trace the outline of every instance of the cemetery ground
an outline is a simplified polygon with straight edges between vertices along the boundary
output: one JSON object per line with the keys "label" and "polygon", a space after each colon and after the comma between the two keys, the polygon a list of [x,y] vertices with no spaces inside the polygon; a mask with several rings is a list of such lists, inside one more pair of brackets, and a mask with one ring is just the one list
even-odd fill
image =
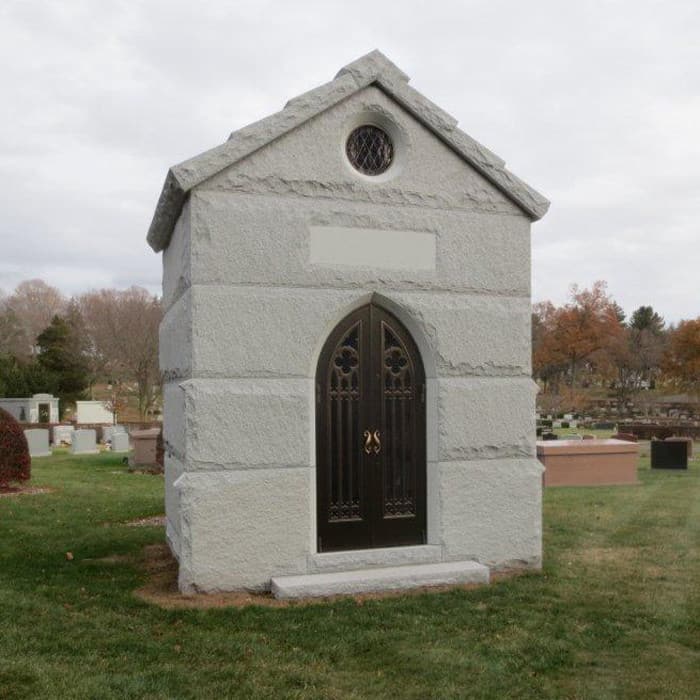
{"label": "cemetery ground", "polygon": [[133,522],[162,514],[163,479],[159,476],[129,473],[119,457],[106,453],[79,458],[63,452],[34,461],[31,486],[45,493],[0,498],[0,698],[360,698],[375,697],[426,698],[580,698],[699,697],[700,686],[700,460],[693,458],[689,472],[651,472],[647,455],[640,460],[638,486],[546,489],[544,496],[544,571],[497,580],[490,586],[379,597],[350,598],[281,607],[262,606],[197,608],[161,607],[135,595],[151,579],[147,551],[162,551],[163,529],[157,525],[133,526]]}

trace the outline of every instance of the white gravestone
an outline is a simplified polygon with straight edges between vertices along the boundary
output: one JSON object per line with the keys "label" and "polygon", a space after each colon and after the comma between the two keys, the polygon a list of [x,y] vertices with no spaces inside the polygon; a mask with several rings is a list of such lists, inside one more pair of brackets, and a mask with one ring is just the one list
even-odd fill
{"label": "white gravestone", "polygon": [[27,429],[24,432],[29,447],[30,457],[40,457],[49,456],[52,454],[49,447],[49,433],[48,429]]}
{"label": "white gravestone", "polygon": [[75,430],[74,426],[62,425],[53,426],[53,446],[59,446],[64,443],[70,445],[72,442],[72,436]]}
{"label": "white gravestone", "polygon": [[99,452],[96,442],[96,431],[93,429],[82,429],[74,431],[71,447],[71,454],[95,454]]}
{"label": "white gravestone", "polygon": [[112,451],[117,452],[129,452],[129,435],[124,432],[114,432],[111,439],[111,447]]}
{"label": "white gravestone", "polygon": [[125,433],[126,431],[125,427],[121,425],[110,425],[102,428],[102,442],[106,443],[112,440],[113,435],[116,433]]}

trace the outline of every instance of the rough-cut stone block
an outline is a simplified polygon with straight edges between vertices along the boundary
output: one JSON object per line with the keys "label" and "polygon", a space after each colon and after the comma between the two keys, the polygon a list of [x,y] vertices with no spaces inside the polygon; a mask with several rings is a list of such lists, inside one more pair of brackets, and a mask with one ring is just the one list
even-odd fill
{"label": "rough-cut stone block", "polygon": [[199,463],[202,469],[214,464],[226,468],[287,465],[308,466],[312,464],[311,451],[311,423],[310,408],[313,398],[313,381],[298,379],[261,379],[209,380],[198,379],[185,382],[187,424],[185,432],[186,440],[187,470]]}
{"label": "rough-cut stone block", "polygon": [[[175,457],[166,453],[164,457],[165,506],[166,519],[169,525],[177,534],[178,538],[180,533],[180,501],[179,490],[173,487],[176,480],[182,475],[184,468],[182,462]],[[173,553],[179,557],[179,545],[178,550]],[[174,546],[171,542],[171,548]]]}
{"label": "rough-cut stone block", "polygon": [[159,358],[160,368],[166,379],[190,377],[192,371],[193,353],[191,292],[188,287],[178,298],[167,311],[160,324],[159,337]]}
{"label": "rough-cut stone block", "polygon": [[307,377],[315,372],[314,364],[316,353],[332,328],[354,304],[368,295],[360,290],[321,290],[218,286],[204,285],[192,287],[194,327],[194,373],[196,377],[218,376]]}
{"label": "rough-cut stone block", "polygon": [[[362,290],[320,290],[203,285],[192,287],[168,314],[172,314],[192,295],[194,377],[237,376],[308,376],[313,373],[318,349],[335,323],[368,297]],[[528,297],[495,297],[467,294],[449,294],[426,292],[396,292],[387,289],[382,298],[394,304],[413,321],[418,331],[434,349],[438,374],[446,375],[530,376],[530,351],[529,340],[530,306]],[[177,353],[187,353],[187,343],[177,343]],[[284,338],[284,353],[279,350],[280,338]]]}
{"label": "rough-cut stone block", "polygon": [[312,469],[306,468],[255,469],[240,471],[185,473],[175,484],[180,493],[181,509],[180,589],[186,591],[215,591],[243,589],[268,589],[272,575],[296,574],[305,573],[307,565],[307,553],[312,545],[312,519],[315,512],[315,486]]}
{"label": "rough-cut stone block", "polygon": [[[522,216],[497,217],[482,212],[462,212],[380,205],[370,203],[224,193],[215,191],[198,191],[192,195],[193,223],[192,284],[242,284],[295,287],[358,287],[380,291],[391,289],[428,289],[528,296],[530,287],[529,256],[529,222]],[[438,236],[436,269],[411,271],[364,267],[323,265],[310,263],[310,224],[320,225],[434,232]]]}
{"label": "rough-cut stone block", "polygon": [[111,447],[112,451],[117,452],[129,452],[129,435],[124,432],[114,432],[111,437]]}
{"label": "rough-cut stone block", "polygon": [[176,223],[168,246],[163,252],[163,307],[167,310],[190,285],[190,204],[188,199],[184,204]]}
{"label": "rough-cut stone block", "polygon": [[163,413],[164,417],[163,430],[164,449],[176,455],[180,460],[184,459],[185,451],[186,420],[185,405],[185,385],[177,380],[163,384]]}
{"label": "rough-cut stone block", "polygon": [[440,463],[440,489],[441,499],[442,538],[446,559],[474,559],[488,565],[521,564],[538,568],[541,564],[541,545],[542,523],[541,505],[542,489],[542,466],[535,458]]}
{"label": "rough-cut stone block", "polygon": [[71,454],[95,454],[99,452],[96,441],[96,431],[93,429],[81,429],[74,431],[72,440],[71,449]]}
{"label": "rough-cut stone block", "polygon": [[473,561],[456,561],[447,563],[411,565],[296,576],[277,576],[272,579],[272,592],[276,598],[288,599],[355,594],[445,585],[472,584],[487,584],[489,580],[489,568]]}
{"label": "rough-cut stone block", "polygon": [[389,292],[390,298],[410,315],[426,336],[434,349],[438,375],[466,376],[471,375],[498,376],[531,376],[531,352],[530,341],[531,305],[528,297],[511,297],[465,294],[447,294],[428,292]]}
{"label": "rough-cut stone block", "polygon": [[441,461],[522,456],[526,457],[535,455],[535,440],[534,409],[536,386],[530,378],[501,379],[497,378],[439,379],[439,453]]}
{"label": "rough-cut stone block", "polygon": [[51,451],[49,447],[49,433],[48,429],[26,429],[24,433],[28,443],[29,451],[31,457],[42,457],[51,455]]}

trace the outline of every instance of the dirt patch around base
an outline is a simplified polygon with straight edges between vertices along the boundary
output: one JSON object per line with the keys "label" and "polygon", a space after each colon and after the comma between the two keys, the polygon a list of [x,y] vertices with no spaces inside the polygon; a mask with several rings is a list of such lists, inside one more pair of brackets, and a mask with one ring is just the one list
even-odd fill
{"label": "dirt patch around base", "polygon": [[9,487],[0,489],[0,498],[5,498],[16,497],[26,495],[38,495],[52,493],[55,489],[48,488],[25,486],[27,487],[22,486],[18,487]]}
{"label": "dirt patch around base", "polygon": [[130,527],[165,527],[166,521],[166,515],[160,515],[158,516],[154,516],[132,520],[123,524]]}
{"label": "dirt patch around base", "polygon": [[[166,544],[148,545],[144,549],[142,565],[148,576],[148,582],[134,593],[139,599],[166,609],[209,609],[229,607],[241,608],[253,605],[278,608],[317,605],[340,599],[352,599],[360,606],[366,601],[420,595],[428,592],[437,593],[455,590],[471,590],[484,584],[472,584],[423,587],[407,590],[388,591],[353,595],[346,595],[286,600],[275,599],[270,592],[260,592],[240,591],[220,593],[198,593],[187,595],[180,593],[177,587],[178,564]],[[494,582],[526,573],[523,569],[509,569],[493,574],[490,581]]]}

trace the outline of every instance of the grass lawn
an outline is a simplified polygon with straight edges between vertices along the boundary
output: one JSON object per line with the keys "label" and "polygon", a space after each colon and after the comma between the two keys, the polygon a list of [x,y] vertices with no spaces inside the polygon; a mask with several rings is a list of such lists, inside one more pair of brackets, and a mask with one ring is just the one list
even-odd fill
{"label": "grass lawn", "polygon": [[144,546],[163,541],[162,527],[127,527],[126,521],[162,513],[162,477],[128,474],[118,458],[107,454],[78,458],[65,454],[33,461],[33,486],[54,489],[51,493],[0,498],[0,698],[418,698],[700,698],[700,462],[694,460],[688,473],[652,473],[643,457],[639,486],[547,489],[544,508],[545,564],[543,572],[497,582],[489,587],[355,602],[352,598],[308,606],[165,610],[137,599],[132,593],[147,580],[141,561]]}

